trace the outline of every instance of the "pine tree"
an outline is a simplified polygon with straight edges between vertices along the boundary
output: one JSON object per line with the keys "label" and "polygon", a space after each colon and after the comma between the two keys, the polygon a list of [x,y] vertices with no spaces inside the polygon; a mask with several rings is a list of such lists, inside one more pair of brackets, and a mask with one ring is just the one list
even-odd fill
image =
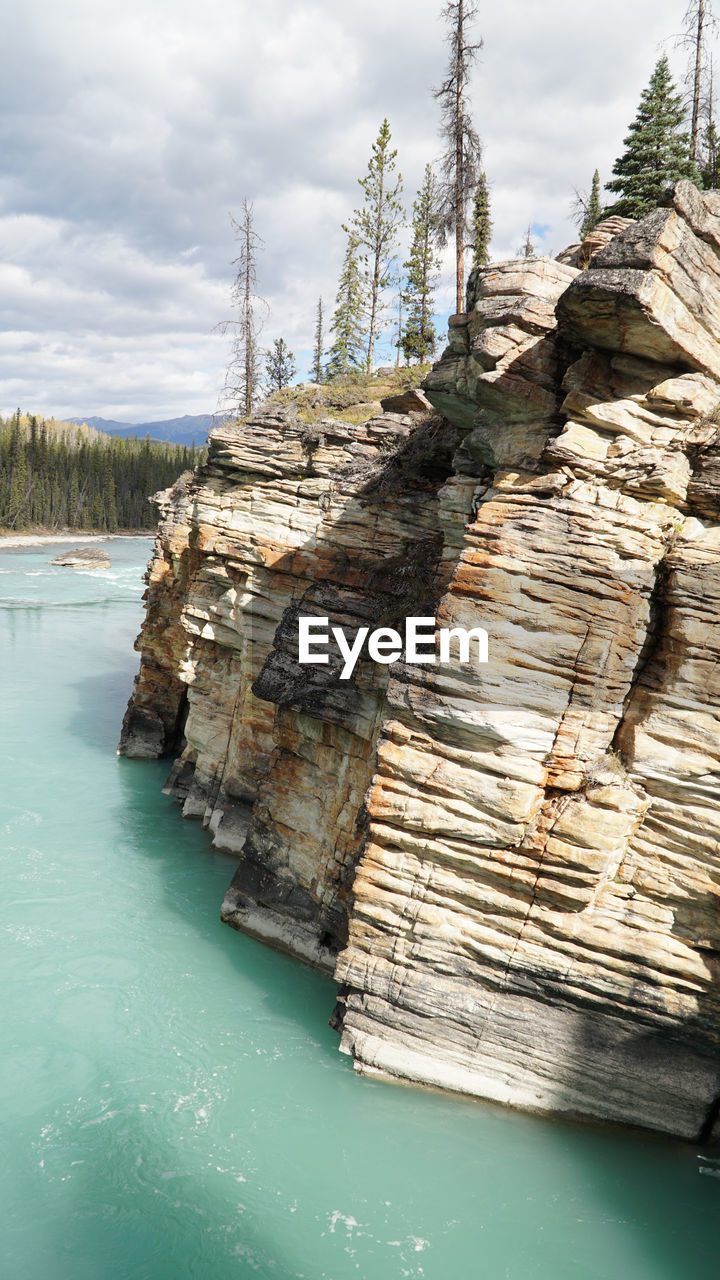
{"label": "pine tree", "polygon": [[365,338],[364,320],[366,300],[366,292],[358,257],[358,240],[353,233],[349,232],[336,298],[336,305],[331,328],[334,340],[329,352],[329,358],[326,368],[326,376],[329,380],[345,377],[362,368]]}
{"label": "pine tree", "polygon": [[603,211],[600,196],[600,181],[599,172],[596,168],[593,177],[590,196],[585,198],[579,197],[580,207],[583,212],[583,216],[579,231],[580,240],[583,242],[601,219]]}
{"label": "pine tree", "polygon": [[396,322],[396,339],[394,345],[396,350],[395,367],[399,369],[400,363],[401,352],[403,349],[403,340],[405,329],[405,299],[402,274],[399,271],[392,282],[395,288]]}
{"label": "pine tree", "polygon": [[275,339],[272,348],[265,351],[265,365],[268,384],[272,391],[280,391],[291,382],[296,375],[296,369],[294,353],[290,351],[283,338]]}
{"label": "pine tree", "polygon": [[667,56],[663,55],[656,66],[648,86],[643,92],[637,114],[624,141],[626,150],[613,167],[615,178],[606,185],[606,189],[619,194],[620,198],[606,211],[607,215],[620,215],[632,218],[642,218],[656,207],[665,188],[683,178],[699,181],[699,174],[690,156],[688,135],[681,131],[684,114],[681,96],[676,90],[671,75]]}
{"label": "pine tree", "polygon": [[404,330],[401,341],[406,362],[427,360],[434,350],[437,338],[432,320],[433,310],[433,295],[437,285],[438,261],[434,246],[438,185],[430,166],[426,165],[423,182],[414,202],[412,226],[413,237],[409,257],[405,263],[406,281],[404,300],[406,311]]}
{"label": "pine tree", "polygon": [[490,212],[490,204],[489,191],[485,172],[483,170],[479,176],[473,202],[473,208],[471,230],[472,236],[473,268],[485,267],[489,261],[489,250],[492,233],[492,222]]}
{"label": "pine tree", "polygon": [[[110,532],[115,532],[118,527],[118,522],[116,504],[116,489],[114,477],[112,471],[111,458],[107,455],[104,461],[102,484],[102,501],[104,521],[104,527]],[[66,518],[69,522],[70,514],[68,509]]]}
{"label": "pine tree", "polygon": [[224,399],[228,407],[249,417],[257,397],[260,385],[260,355],[258,343],[257,305],[262,301],[257,294],[257,280],[256,261],[258,248],[262,246],[262,239],[254,229],[253,206],[244,199],[242,203],[242,214],[239,220],[231,216],[230,221],[240,245],[240,252],[231,264],[237,269],[231,293],[233,304],[239,309],[240,319],[221,323],[219,327],[222,332],[230,330],[233,334],[231,359],[225,376]]}
{"label": "pine tree", "polygon": [[382,305],[381,293],[390,283],[391,263],[398,230],[405,217],[401,200],[402,186],[402,175],[395,176],[397,151],[390,148],[391,135],[387,119],[383,119],[377,139],[373,144],[367,174],[358,180],[364,194],[363,207],[355,210],[346,231],[354,234],[358,247],[362,252],[369,299],[366,368],[369,374],[372,370],[375,344]]}
{"label": "pine tree", "polygon": [[449,234],[454,232],[456,253],[456,309],[459,314],[465,310],[464,250],[469,230],[467,224],[472,194],[478,182],[481,159],[481,144],[470,117],[467,87],[470,71],[483,44],[482,39],[472,42],[468,32],[478,13],[477,0],[448,0],[442,12],[448,27],[447,41],[450,47],[450,57],[445,79],[433,95],[441,104],[442,119],[441,133],[446,145],[441,160],[442,186],[440,196],[438,228],[441,244],[445,243]]}
{"label": "pine tree", "polygon": [[324,351],[323,310],[323,305],[322,296],[318,300],[315,332],[314,339],[313,362],[311,372],[311,379],[316,383],[322,383],[323,379],[323,367],[322,362]]}

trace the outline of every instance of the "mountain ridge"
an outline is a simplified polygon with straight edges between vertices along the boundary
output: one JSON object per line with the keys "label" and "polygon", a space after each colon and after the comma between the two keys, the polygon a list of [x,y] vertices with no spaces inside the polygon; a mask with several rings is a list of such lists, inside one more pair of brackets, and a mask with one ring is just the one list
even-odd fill
{"label": "mountain ridge", "polygon": [[166,442],[187,445],[194,443],[199,447],[206,443],[208,434],[211,428],[220,424],[226,420],[227,414],[186,414],[172,418],[136,423],[130,423],[117,420],[110,420],[97,416],[76,416],[67,420],[76,425],[86,425],[110,435],[126,437],[134,435],[140,438],[149,435],[154,439]]}

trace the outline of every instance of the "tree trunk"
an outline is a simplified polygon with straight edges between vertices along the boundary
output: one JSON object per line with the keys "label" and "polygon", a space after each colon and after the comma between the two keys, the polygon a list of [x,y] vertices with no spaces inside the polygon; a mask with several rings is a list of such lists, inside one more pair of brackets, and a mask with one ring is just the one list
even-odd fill
{"label": "tree trunk", "polygon": [[371,305],[366,366],[367,373],[371,373],[372,369],[374,353],[375,333],[377,318],[377,310],[379,287],[379,277],[378,270],[379,258],[376,254],[376,261],[371,288]]}
{"label": "tree trunk", "polygon": [[701,86],[703,40],[705,20],[705,0],[698,0],[694,82],[693,91],[693,99],[690,155],[692,160],[696,161],[699,121]]}
{"label": "tree trunk", "polygon": [[464,190],[463,109],[463,46],[464,40],[463,23],[464,19],[463,8],[463,0],[459,0],[456,42],[456,225],[455,229],[456,249],[456,312],[461,313],[465,311],[464,292],[464,231],[465,227]]}
{"label": "tree trunk", "polygon": [[384,176],[384,155],[379,175],[379,194],[374,255],[373,277],[371,289],[371,306],[367,358],[367,370],[368,374],[372,373],[380,282],[380,271],[382,247],[383,214]]}
{"label": "tree trunk", "polygon": [[245,210],[245,255],[246,259],[245,286],[244,328],[245,332],[245,413],[246,419],[250,417],[252,409],[253,380],[252,320],[251,277],[251,228],[249,211]]}

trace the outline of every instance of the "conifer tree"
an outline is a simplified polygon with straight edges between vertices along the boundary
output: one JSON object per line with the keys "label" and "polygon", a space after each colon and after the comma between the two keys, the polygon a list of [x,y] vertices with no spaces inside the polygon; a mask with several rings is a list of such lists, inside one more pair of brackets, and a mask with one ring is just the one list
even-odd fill
{"label": "conifer tree", "polygon": [[637,114],[624,141],[626,150],[616,161],[613,170],[615,177],[605,187],[621,197],[606,211],[607,215],[620,215],[632,218],[642,218],[655,208],[665,188],[683,178],[699,181],[699,174],[690,156],[690,139],[682,130],[684,112],[681,95],[675,89],[670,70],[667,56],[663,55],[656,65],[648,86],[643,92]]}
{"label": "conifer tree", "polygon": [[79,483],[77,467],[73,466],[70,473],[70,477],[67,502],[68,510],[68,523],[71,527],[77,524],[79,514],[80,498]]}
{"label": "conifer tree", "polygon": [[397,151],[390,148],[391,134],[387,119],[383,119],[377,139],[373,144],[367,174],[358,180],[364,194],[363,207],[355,210],[346,231],[353,234],[363,257],[368,295],[368,320],[366,366],[368,373],[372,371],[375,344],[382,305],[381,293],[390,283],[392,258],[398,230],[405,217],[401,200],[402,186],[402,175],[395,175]]}
{"label": "conifer tree", "polygon": [[489,249],[492,233],[492,222],[490,212],[489,191],[485,172],[483,170],[479,175],[473,202],[472,223],[471,227],[472,235],[472,250],[473,254],[472,267],[477,268],[485,267],[489,261]]}
{"label": "conifer tree", "polygon": [[[103,526],[110,532],[115,532],[118,527],[118,523],[116,503],[116,489],[109,456],[105,457],[103,469],[102,490]],[[69,517],[67,513],[65,523]]]}
{"label": "conifer tree", "polygon": [[456,255],[456,310],[463,313],[465,288],[464,251],[468,235],[468,219],[472,194],[478,182],[481,159],[481,143],[470,118],[467,86],[471,69],[483,44],[482,39],[471,41],[470,29],[478,13],[477,0],[448,0],[441,13],[448,26],[447,41],[450,47],[450,56],[445,79],[433,95],[441,103],[441,135],[445,141],[445,149],[441,159],[442,186],[440,196],[438,227],[440,243],[444,244],[450,234],[454,232]]}
{"label": "conifer tree", "polygon": [[319,297],[317,307],[317,315],[314,339],[313,362],[311,372],[311,379],[316,383],[322,383],[323,379],[323,368],[322,361],[324,352],[323,305],[322,297]]}
{"label": "conifer tree", "polygon": [[268,385],[272,391],[280,391],[291,382],[296,375],[296,369],[294,353],[290,350],[282,337],[274,340],[273,346],[265,351],[265,365]]}
{"label": "conifer tree", "polygon": [[433,310],[433,295],[437,286],[438,261],[434,243],[438,194],[438,184],[428,163],[425,169],[423,182],[414,202],[412,226],[413,237],[409,257],[405,263],[406,285],[403,296],[406,312],[404,330],[400,339],[406,362],[425,362],[434,351],[437,338],[432,320]]}
{"label": "conifer tree", "polygon": [[602,215],[602,207],[600,197],[600,181],[599,172],[596,168],[593,177],[590,196],[581,201],[581,207],[585,212],[579,230],[580,241],[583,241],[590,233],[601,219]]}
{"label": "conifer tree", "polygon": [[35,526],[106,530],[151,528],[158,518],[147,496],[169,486],[180,473],[200,461],[200,451],[171,444],[141,442],[134,438],[115,438],[96,433],[94,437],[71,425],[49,432],[44,422],[39,425],[31,418],[16,416],[8,422],[0,422],[0,525],[20,529]]}
{"label": "conifer tree", "polygon": [[366,292],[358,255],[358,241],[352,230],[348,235],[345,255],[339,281],[331,329],[334,339],[326,368],[326,377],[330,380],[345,377],[362,367],[365,341],[364,321],[366,301]]}
{"label": "conifer tree", "polygon": [[222,332],[233,331],[233,341],[231,358],[225,377],[224,398],[228,407],[248,417],[251,413],[259,391],[261,362],[258,341],[257,305],[262,301],[257,294],[257,277],[256,262],[258,249],[262,246],[262,240],[254,228],[253,206],[243,199],[241,219],[229,218],[241,250],[231,264],[237,269],[232,289],[232,300],[239,312],[239,319],[224,322],[219,326]]}
{"label": "conifer tree", "polygon": [[703,126],[697,161],[704,189],[717,189],[720,185],[720,134],[715,123],[714,66],[713,56],[707,58],[707,72],[705,78],[705,96],[702,104]]}
{"label": "conifer tree", "polygon": [[716,126],[711,122],[705,130],[703,137],[703,158],[700,171],[704,190],[714,190],[720,188],[720,135]]}
{"label": "conifer tree", "polygon": [[10,474],[8,513],[8,522],[10,527],[16,527],[19,521],[22,526],[22,515],[27,504],[28,494],[28,473],[26,452],[21,442],[15,449]]}

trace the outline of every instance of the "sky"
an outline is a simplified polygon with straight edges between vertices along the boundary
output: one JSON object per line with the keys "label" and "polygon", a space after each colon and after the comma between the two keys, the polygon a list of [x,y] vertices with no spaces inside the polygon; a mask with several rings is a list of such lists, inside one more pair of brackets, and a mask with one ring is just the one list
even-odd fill
{"label": "sky", "polygon": [[[318,297],[331,316],[345,243],[342,227],[363,196],[359,185],[382,119],[388,117],[409,210],[427,162],[435,164],[440,152],[438,107],[432,96],[448,61],[439,0],[263,0],[28,0],[5,8],[0,120],[0,413],[25,410],[57,417],[98,415],[134,423],[218,410],[231,340],[217,327],[232,319],[231,291],[237,250],[229,218],[248,200],[265,247],[258,257],[258,290],[264,299],[262,348],[282,336],[296,355],[299,381],[308,378]],[[470,84],[473,120],[483,142],[494,224],[493,259],[515,257],[530,225],[537,253],[556,253],[577,238],[570,210],[574,188],[588,189],[596,166],[606,182],[656,61],[666,51],[678,79],[684,72],[684,54],[674,46],[687,0],[479,0],[478,33],[485,43]],[[449,253],[436,300],[441,332],[454,305]]]}

